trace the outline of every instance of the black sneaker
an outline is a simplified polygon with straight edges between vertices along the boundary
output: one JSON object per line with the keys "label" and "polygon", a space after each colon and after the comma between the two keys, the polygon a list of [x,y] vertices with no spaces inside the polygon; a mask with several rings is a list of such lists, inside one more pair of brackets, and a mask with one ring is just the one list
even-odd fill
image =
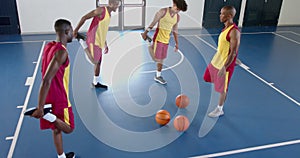
{"label": "black sneaker", "polygon": [[[34,107],[27,109],[24,113],[24,115],[31,116],[37,108],[35,107]],[[48,104],[44,105],[44,114],[46,114],[52,111],[52,104]]]}
{"label": "black sneaker", "polygon": [[161,84],[163,84],[163,85],[167,83],[163,78],[162,76],[156,77],[155,75],[154,80]]}
{"label": "black sneaker", "polygon": [[93,84],[95,88],[103,88],[107,89],[109,87],[98,82],[96,85]]}
{"label": "black sneaker", "polygon": [[69,152],[65,154],[66,156],[66,158],[75,158],[75,153],[73,152]]}
{"label": "black sneaker", "polygon": [[85,41],[86,41],[86,36],[85,35],[81,33],[77,33],[76,39],[79,41],[81,39]]}

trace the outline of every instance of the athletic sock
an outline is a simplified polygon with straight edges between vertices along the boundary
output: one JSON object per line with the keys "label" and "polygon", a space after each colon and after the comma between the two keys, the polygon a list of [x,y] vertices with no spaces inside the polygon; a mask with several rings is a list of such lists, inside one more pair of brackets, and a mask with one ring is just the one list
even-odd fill
{"label": "athletic sock", "polygon": [[156,71],[156,77],[160,77],[161,75],[161,71]]}
{"label": "athletic sock", "polygon": [[60,155],[58,155],[58,158],[66,158],[66,156],[64,152]]}
{"label": "athletic sock", "polygon": [[50,113],[48,113],[43,116],[43,120],[44,119],[52,123],[56,120],[57,117],[53,114],[49,112]]}
{"label": "athletic sock", "polygon": [[83,48],[84,49],[88,48],[87,43],[86,45],[86,41],[85,41],[81,39],[80,38],[79,42]]}
{"label": "athletic sock", "polygon": [[94,76],[93,81],[94,86],[95,85],[99,82],[100,84],[100,76]]}
{"label": "athletic sock", "polygon": [[97,81],[99,83],[101,83],[101,78],[102,77],[98,76]]}
{"label": "athletic sock", "polygon": [[223,106],[218,105],[218,107],[217,105],[218,109],[222,111],[223,110]]}

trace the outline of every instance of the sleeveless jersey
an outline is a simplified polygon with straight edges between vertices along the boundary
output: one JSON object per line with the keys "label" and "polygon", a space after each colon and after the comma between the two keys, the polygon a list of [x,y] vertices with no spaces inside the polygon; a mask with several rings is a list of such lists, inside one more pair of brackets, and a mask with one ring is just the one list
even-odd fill
{"label": "sleeveless jersey", "polygon": [[[230,50],[230,39],[229,34],[232,29],[236,29],[239,30],[237,26],[234,24],[227,28],[228,29],[223,30],[219,36],[218,41],[218,45],[217,52],[214,56],[211,62],[211,63],[215,68],[220,69],[224,66],[229,54]],[[234,60],[231,64],[226,70],[231,69],[235,66],[235,62],[237,55],[236,55]],[[236,53],[238,53],[237,51]]]}
{"label": "sleeveless jersey", "polygon": [[[50,88],[46,99],[46,103],[58,104],[63,105],[70,107],[72,107],[71,106],[68,95],[69,95],[69,79],[70,69],[69,58],[67,58],[64,64],[60,66],[56,74],[53,78],[51,82]],[[60,50],[66,50],[65,46],[61,44],[63,43],[53,41],[47,44],[44,49],[42,60],[42,78],[44,78],[44,76],[51,61],[55,54],[56,53]]]}
{"label": "sleeveless jersey", "polygon": [[93,18],[92,22],[87,33],[87,43],[92,43],[100,48],[104,48],[107,34],[110,22],[110,16],[106,7],[102,7],[102,12],[100,17],[97,16]]}
{"label": "sleeveless jersey", "polygon": [[169,44],[170,34],[174,25],[178,22],[179,16],[180,15],[176,14],[172,17],[169,10],[171,9],[167,8],[166,7],[166,11],[164,16],[159,20],[158,25],[158,26],[154,35],[154,41],[158,41],[162,43]]}

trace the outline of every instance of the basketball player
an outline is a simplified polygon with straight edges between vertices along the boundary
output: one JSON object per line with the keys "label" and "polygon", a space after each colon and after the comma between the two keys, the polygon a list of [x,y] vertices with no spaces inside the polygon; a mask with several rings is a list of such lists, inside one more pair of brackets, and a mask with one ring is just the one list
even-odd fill
{"label": "basketball player", "polygon": [[[74,118],[71,105],[69,99],[68,93],[70,66],[68,54],[66,47],[68,42],[72,42],[73,36],[73,29],[70,22],[64,19],[60,19],[55,22],[56,40],[49,43],[45,46],[42,59],[42,80],[39,92],[38,102],[38,106],[33,111],[32,116],[40,119],[40,126],[42,130],[51,128],[53,132],[53,136],[54,142],[58,156],[58,158],[74,158],[75,156],[74,152],[64,153],[63,147],[62,132],[67,133],[67,134],[72,132],[74,128]],[[44,113],[44,104],[52,104],[52,112]]]}
{"label": "basketball player", "polygon": [[187,5],[185,1],[186,0],[173,0],[173,5],[172,7],[164,8],[160,9],[156,14],[152,22],[146,30],[141,34],[143,39],[146,40],[150,40],[147,34],[158,22],[158,25],[153,38],[153,43],[149,48],[149,52],[152,58],[157,64],[157,69],[156,74],[154,78],[154,80],[161,84],[165,84],[167,83],[163,78],[161,75],[162,72],[163,62],[167,55],[168,46],[170,38],[170,33],[172,32],[174,36],[175,44],[175,52],[177,52],[179,47],[178,42],[178,23],[180,19],[180,17],[178,13],[181,11],[185,12],[187,9]]}
{"label": "basketball player", "polygon": [[219,103],[213,111],[208,114],[209,117],[218,117],[224,115],[223,107],[226,97],[228,90],[228,86],[232,75],[234,71],[235,65],[236,60],[240,43],[240,32],[235,23],[234,25],[233,19],[236,13],[235,7],[231,6],[224,6],[220,12],[220,20],[225,26],[220,35],[218,41],[218,48],[216,53],[210,63],[206,69],[204,76],[204,81],[214,83],[215,91],[220,93]]}
{"label": "basketball player", "polygon": [[[102,60],[102,53],[104,48],[104,54],[108,53],[108,48],[106,40],[106,38],[110,22],[111,14],[111,12],[115,12],[120,5],[120,0],[109,0],[109,5],[104,7],[98,7],[94,10],[91,11],[82,17],[77,26],[74,30],[74,37],[78,38],[81,45],[84,49],[90,60],[94,65],[94,74],[93,85],[97,88],[107,88],[107,86],[103,84],[100,83],[101,80],[99,74],[100,76],[100,68]],[[85,39],[85,37],[78,33],[80,27],[84,24],[86,20],[90,19],[93,18],[88,31],[87,34],[87,39]]]}

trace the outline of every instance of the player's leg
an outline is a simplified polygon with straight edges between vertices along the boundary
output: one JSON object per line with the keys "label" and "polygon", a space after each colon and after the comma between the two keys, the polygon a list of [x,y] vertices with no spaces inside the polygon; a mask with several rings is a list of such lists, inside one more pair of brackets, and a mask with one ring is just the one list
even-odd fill
{"label": "player's leg", "polygon": [[43,116],[43,118],[41,121],[41,125],[42,129],[50,128],[54,129],[57,129],[65,133],[70,133],[73,131],[74,127],[74,115],[72,111],[72,107],[65,107],[69,105],[59,106],[58,105],[60,104],[52,106],[56,108],[53,108],[52,112],[49,112]]}
{"label": "player's leg", "polygon": [[225,76],[221,77],[220,78],[217,74],[216,76],[214,84],[215,88],[216,91],[220,93],[219,100],[219,102],[216,108],[211,112],[210,112],[208,116],[213,117],[218,117],[224,115],[223,106],[224,108],[224,103],[226,99],[228,87],[230,79],[232,73],[228,72],[226,72]]}
{"label": "player's leg", "polygon": [[53,137],[54,143],[57,153],[58,156],[56,157],[61,158],[73,158],[75,157],[75,153],[73,152],[64,153],[63,145],[62,132],[61,130],[55,129],[54,129],[52,133],[53,133]]}
{"label": "player's leg", "polygon": [[63,131],[63,132],[68,134],[72,132],[73,132],[73,128],[65,122],[58,118],[53,122],[55,126],[58,130]]}
{"label": "player's leg", "polygon": [[[85,39],[87,39],[83,34],[79,33],[78,33],[76,38],[77,38],[80,44],[84,50],[86,55],[90,61],[91,63],[96,64],[95,60],[94,62],[93,49],[93,43],[85,41],[87,40]],[[92,43],[90,44],[88,43]],[[90,45],[90,47],[88,46]]]}
{"label": "player's leg", "polygon": [[97,88],[106,88],[104,89],[108,88],[107,86],[101,83],[100,73],[102,60],[102,49],[98,47],[96,48],[95,49],[94,60],[98,62],[94,65],[94,74],[93,85]]}
{"label": "player's leg", "polygon": [[157,64],[157,68],[156,77],[155,75],[154,80],[160,83],[161,84],[166,84],[167,82],[163,79],[162,75],[163,61],[166,58],[167,54],[168,44],[166,44],[158,42],[154,42],[154,53]]}
{"label": "player's leg", "polygon": [[152,45],[148,46],[149,53],[153,61],[156,61],[154,51],[154,49]]}
{"label": "player's leg", "polygon": [[55,129],[54,129],[52,133],[53,133],[53,138],[56,150],[57,151],[57,155],[60,156],[64,153],[63,147],[62,134],[61,130]]}
{"label": "player's leg", "polygon": [[225,92],[221,93],[220,94],[219,101],[219,105],[222,106],[224,105],[226,99],[227,93]]}
{"label": "player's leg", "polygon": [[59,104],[53,104],[53,108],[52,112],[53,113],[49,112],[43,116],[43,119],[41,119],[41,128],[43,129],[50,128],[54,131],[52,133],[55,147],[58,155],[58,158],[64,158],[73,157],[75,156],[74,152],[67,153],[65,154],[63,149],[62,132],[66,133],[70,133],[73,132],[74,126],[74,115],[72,111],[72,107],[70,107],[66,104],[67,105]]}

